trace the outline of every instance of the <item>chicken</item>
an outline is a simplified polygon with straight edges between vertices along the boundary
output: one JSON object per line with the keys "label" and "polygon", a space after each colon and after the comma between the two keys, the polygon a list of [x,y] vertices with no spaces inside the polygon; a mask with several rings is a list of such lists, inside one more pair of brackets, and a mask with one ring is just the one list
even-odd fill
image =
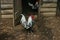
{"label": "chicken", "polygon": [[37,1],[35,4],[36,8],[40,7],[39,6],[39,3]]}
{"label": "chicken", "polygon": [[37,9],[39,6],[39,2],[38,4],[37,0],[35,4],[28,2],[28,5],[32,7],[32,9]]}
{"label": "chicken", "polygon": [[34,16],[32,15],[30,15],[28,19],[27,25],[28,29],[29,32],[33,32],[34,20]]}
{"label": "chicken", "polygon": [[32,7],[32,9],[34,9],[34,5],[29,2],[28,5]]}
{"label": "chicken", "polygon": [[25,29],[26,27],[26,22],[27,24],[25,16],[22,14],[20,15],[22,16],[20,22],[23,26]]}
{"label": "chicken", "polygon": [[24,15],[22,13],[21,16],[22,14],[21,23],[25,29],[28,29],[32,30],[30,28],[34,27],[33,26],[33,16],[29,16],[28,19],[28,21],[26,21],[26,19]]}
{"label": "chicken", "polygon": [[34,5],[29,2],[28,4],[29,6],[33,6]]}

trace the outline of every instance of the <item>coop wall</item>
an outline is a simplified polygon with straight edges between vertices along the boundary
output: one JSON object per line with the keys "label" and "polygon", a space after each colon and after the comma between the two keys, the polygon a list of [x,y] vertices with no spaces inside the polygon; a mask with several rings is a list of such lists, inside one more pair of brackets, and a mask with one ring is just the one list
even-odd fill
{"label": "coop wall", "polygon": [[40,8],[40,13],[44,16],[56,16],[56,10],[57,4],[57,0],[43,0],[42,3],[41,7]]}
{"label": "coop wall", "polygon": [[2,18],[13,18],[13,0],[1,0],[1,8]]}
{"label": "coop wall", "polygon": [[[13,22],[14,20],[14,23],[18,23],[19,21],[18,22],[20,13],[22,13],[22,5],[21,7],[22,3],[21,5],[21,0],[1,0],[1,7],[2,11],[1,9],[2,16],[1,14],[2,18],[14,18]],[[56,15],[56,11],[57,3],[56,5],[57,1],[58,0],[43,0],[43,4],[40,9],[39,11],[41,12],[38,14],[42,14],[44,16],[55,16]],[[15,1],[15,2],[14,3],[14,1]]]}
{"label": "coop wall", "polygon": [[14,17],[13,12],[14,14],[13,7],[13,0],[1,0],[1,12],[2,24],[5,25],[6,23],[6,27],[8,25],[9,26],[13,26],[13,19]]}
{"label": "coop wall", "polygon": [[[54,3],[48,3],[46,4],[46,3],[43,3],[41,10],[43,13],[42,13],[44,16],[52,15],[53,14],[53,15],[56,15],[56,6],[58,5],[56,4],[57,0],[43,0],[44,2],[49,2],[50,1]],[[6,0],[1,0],[1,2],[2,4],[1,7],[2,7],[2,9],[4,9],[4,8],[13,8],[13,0],[8,0],[6,1]],[[7,9],[7,10],[0,11],[2,12],[2,14],[5,14],[6,13],[7,14],[9,12],[9,13],[13,13],[13,10],[11,9],[10,10]],[[17,6],[17,4],[15,4],[17,6],[17,9],[16,10],[19,9],[19,7],[21,8],[21,6]],[[13,15],[9,15],[12,19]],[[18,3],[18,5],[20,5],[21,3],[20,4]],[[48,8],[48,7],[51,7],[51,8]],[[55,12],[52,12],[52,11],[55,11]],[[52,8],[53,6],[54,8]],[[50,11],[49,13],[48,11]],[[3,15],[5,17],[5,15]],[[47,14],[46,11],[47,11]],[[44,8],[44,7],[46,7]],[[50,9],[50,10],[49,10]]]}

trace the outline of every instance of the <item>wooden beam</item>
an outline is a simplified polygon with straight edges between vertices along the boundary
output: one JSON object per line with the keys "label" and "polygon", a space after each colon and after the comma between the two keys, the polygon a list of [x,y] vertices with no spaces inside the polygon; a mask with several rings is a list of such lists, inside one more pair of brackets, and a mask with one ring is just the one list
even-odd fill
{"label": "wooden beam", "polygon": [[9,13],[7,14],[12,13],[13,15],[14,11],[12,9],[10,10],[1,10],[1,13],[4,14]]}
{"label": "wooden beam", "polygon": [[43,0],[43,2],[48,3],[56,3],[58,1],[56,0]]}
{"label": "wooden beam", "polygon": [[13,8],[13,4],[1,4],[1,9],[5,9],[8,8],[6,9],[11,8],[9,9]]}
{"label": "wooden beam", "polygon": [[41,8],[40,10],[41,12],[45,12],[52,11],[52,12],[57,10],[55,9],[57,8]]}
{"label": "wooden beam", "polygon": [[15,16],[11,15],[1,15],[1,18],[13,18]]}
{"label": "wooden beam", "polygon": [[56,2],[58,0],[42,0],[47,2],[51,1]]}
{"label": "wooden beam", "polygon": [[[1,21],[1,6],[0,6],[0,21]],[[1,5],[1,2],[0,2],[0,5]],[[1,1],[1,0],[0,0]]]}
{"label": "wooden beam", "polygon": [[1,0],[1,3],[13,3],[13,0]]}
{"label": "wooden beam", "polygon": [[56,12],[48,12],[46,13],[42,13],[43,16],[56,16]]}
{"label": "wooden beam", "polygon": [[47,8],[52,7],[50,8],[54,7],[57,7],[57,3],[45,3],[40,7],[46,8],[44,7],[49,7]]}

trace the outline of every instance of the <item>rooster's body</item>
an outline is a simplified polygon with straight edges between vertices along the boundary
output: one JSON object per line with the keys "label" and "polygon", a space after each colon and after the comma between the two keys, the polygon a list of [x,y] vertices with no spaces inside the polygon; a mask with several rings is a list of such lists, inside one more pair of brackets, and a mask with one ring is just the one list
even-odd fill
{"label": "rooster's body", "polygon": [[27,29],[33,26],[31,25],[33,24],[32,21],[32,17],[30,15],[28,19],[27,26],[28,28]]}
{"label": "rooster's body", "polygon": [[26,21],[26,19],[24,15],[22,13],[21,24],[22,24],[24,28],[28,30],[28,29],[31,30],[30,28],[34,27],[33,26],[33,21],[32,16],[30,16],[28,17],[28,21]]}

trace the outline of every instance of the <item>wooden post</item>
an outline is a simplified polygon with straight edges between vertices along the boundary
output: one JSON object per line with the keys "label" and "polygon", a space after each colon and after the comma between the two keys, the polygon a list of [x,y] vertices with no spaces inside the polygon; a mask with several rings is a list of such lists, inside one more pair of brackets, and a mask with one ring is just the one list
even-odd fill
{"label": "wooden post", "polygon": [[20,20],[19,16],[20,18],[20,13],[22,13],[22,9],[21,5],[22,7],[21,0],[14,0],[14,24],[16,27],[19,23],[20,22],[19,18]]}
{"label": "wooden post", "polygon": [[1,0],[0,1],[0,23],[1,21]]}
{"label": "wooden post", "polygon": [[1,16],[1,0],[0,1],[0,27],[2,26],[1,23],[2,23],[1,19],[2,21]]}
{"label": "wooden post", "polygon": [[57,9],[56,16],[60,16],[60,0],[57,0]]}
{"label": "wooden post", "polygon": [[42,15],[40,11],[42,2],[42,0],[39,0],[39,4],[38,13],[38,26],[39,28],[42,24]]}

